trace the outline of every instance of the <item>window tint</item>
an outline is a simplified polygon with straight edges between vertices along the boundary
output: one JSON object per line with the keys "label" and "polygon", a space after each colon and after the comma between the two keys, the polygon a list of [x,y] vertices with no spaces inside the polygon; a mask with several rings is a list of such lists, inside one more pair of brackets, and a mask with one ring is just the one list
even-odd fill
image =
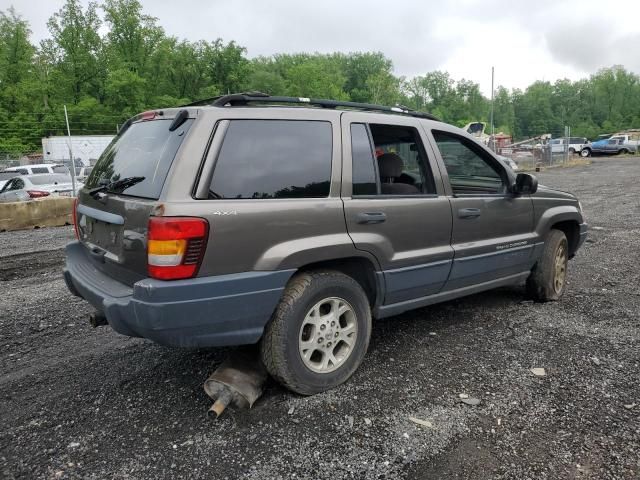
{"label": "window tint", "polygon": [[54,167],[53,168],[53,172],[56,173],[69,173],[69,169],[65,166],[56,166]]}
{"label": "window tint", "polygon": [[329,194],[331,171],[332,147],[332,131],[330,122],[317,121],[240,120],[232,120],[227,131],[215,167],[210,190],[210,198],[254,199],[325,197]]}
{"label": "window tint", "polygon": [[380,193],[384,195],[408,195],[431,194],[436,193],[432,175],[429,169],[425,152],[417,131],[412,127],[378,124],[371,124],[370,128],[373,139],[378,167],[378,174],[380,178]]}
{"label": "window tint", "polygon": [[366,126],[363,124],[351,124],[352,171],[353,195],[375,195],[378,193],[377,184],[377,178],[372,147],[370,141]]}
{"label": "window tint", "polygon": [[446,132],[432,131],[446,167],[451,185],[454,194],[499,193],[502,188],[502,180],[497,166],[492,165],[482,154],[478,152],[479,149],[465,139]]}
{"label": "window tint", "polygon": [[23,180],[18,178],[14,178],[11,187],[10,186],[9,190],[19,190],[24,188],[25,186],[25,184]]}
{"label": "window tint", "polygon": [[36,167],[32,168],[32,173],[34,174],[49,173],[49,172],[48,168],[44,167]]}
{"label": "window tint", "polygon": [[168,131],[173,119],[136,122],[116,136],[100,157],[86,183],[88,188],[96,187],[102,182],[112,182],[129,177],[146,177],[143,181],[124,189],[122,194],[155,199],[159,198],[164,182],[178,149],[186,135],[193,121],[189,119],[174,131]]}

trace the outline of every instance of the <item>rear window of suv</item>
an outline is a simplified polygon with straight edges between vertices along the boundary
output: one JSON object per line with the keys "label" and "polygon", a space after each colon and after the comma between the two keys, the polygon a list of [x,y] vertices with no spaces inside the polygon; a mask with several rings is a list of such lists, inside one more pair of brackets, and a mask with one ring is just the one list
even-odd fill
{"label": "rear window of suv", "polygon": [[168,131],[173,119],[159,120],[143,121],[134,123],[122,133],[116,136],[97,161],[85,185],[89,188],[93,188],[105,183],[124,179],[130,177],[144,177],[143,181],[124,189],[122,193],[127,195],[153,199],[158,199],[168,172],[176,154],[194,119],[189,119],[174,131]]}
{"label": "rear window of suv", "polygon": [[295,198],[316,198],[329,196],[332,150],[332,131],[330,122],[320,121],[268,120],[231,120],[215,165],[210,191],[210,198],[251,199]]}

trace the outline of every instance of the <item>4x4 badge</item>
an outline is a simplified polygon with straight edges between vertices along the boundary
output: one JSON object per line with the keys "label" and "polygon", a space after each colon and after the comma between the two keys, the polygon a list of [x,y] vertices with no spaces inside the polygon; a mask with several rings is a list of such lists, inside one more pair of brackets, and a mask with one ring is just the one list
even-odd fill
{"label": "4x4 badge", "polygon": [[214,215],[226,216],[229,215],[237,215],[237,211],[233,210],[231,211],[215,211],[211,213]]}

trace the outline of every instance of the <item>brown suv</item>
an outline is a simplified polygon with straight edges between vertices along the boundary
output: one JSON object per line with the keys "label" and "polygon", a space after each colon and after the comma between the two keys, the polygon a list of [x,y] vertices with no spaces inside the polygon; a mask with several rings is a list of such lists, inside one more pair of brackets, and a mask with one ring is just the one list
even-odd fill
{"label": "brown suv", "polygon": [[68,245],[65,278],[70,290],[96,307],[93,324],[108,324],[121,334],[144,337],[165,345],[193,347],[251,344],[259,342],[262,359],[270,373],[287,387],[304,395],[319,392],[345,382],[363,360],[369,341],[372,320],[492,288],[526,282],[529,292],[540,301],[559,299],[565,289],[567,263],[585,239],[587,229],[578,200],[569,194],[537,186],[536,178],[526,173],[515,174],[468,134],[429,115],[400,108],[312,99],[241,94],[212,98],[207,104],[146,112],[130,119],[99,160],[78,197],[75,215],[78,241]]}

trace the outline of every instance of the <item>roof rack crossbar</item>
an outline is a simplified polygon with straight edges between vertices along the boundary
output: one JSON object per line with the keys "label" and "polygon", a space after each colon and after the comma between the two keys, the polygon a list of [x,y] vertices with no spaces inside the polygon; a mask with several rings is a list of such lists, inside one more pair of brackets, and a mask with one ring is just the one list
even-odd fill
{"label": "roof rack crossbar", "polygon": [[260,92],[247,92],[234,94],[224,95],[198,101],[185,106],[209,105],[217,107],[224,107],[245,106],[250,103],[283,104],[310,105],[333,109],[338,107],[369,111],[387,112],[407,115],[420,118],[435,120],[439,120],[438,118],[429,113],[412,110],[403,106],[399,106],[392,107],[373,104],[355,102],[301,97],[273,96]]}

